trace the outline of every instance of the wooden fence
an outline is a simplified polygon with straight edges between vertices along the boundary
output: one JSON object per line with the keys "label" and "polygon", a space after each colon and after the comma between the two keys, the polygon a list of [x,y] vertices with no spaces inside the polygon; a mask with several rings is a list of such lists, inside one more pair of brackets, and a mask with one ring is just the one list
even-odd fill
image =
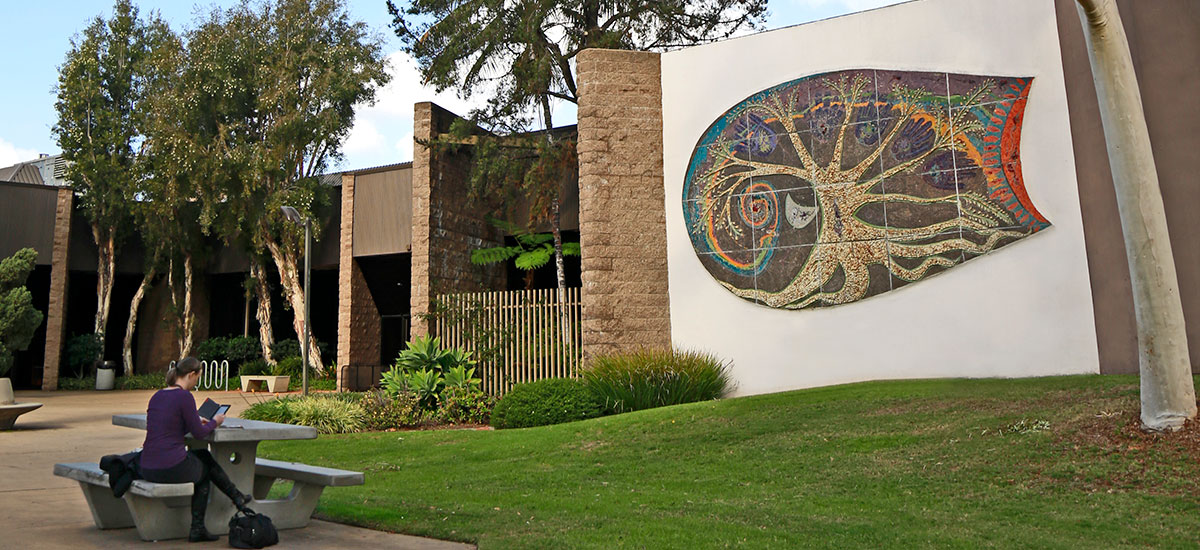
{"label": "wooden fence", "polygon": [[547,289],[438,295],[437,300],[437,319],[434,330],[445,347],[459,347],[473,352],[477,362],[476,375],[482,379],[483,390],[491,395],[501,395],[517,383],[555,377],[575,376],[582,361],[580,324],[581,314],[580,288],[564,289],[564,298],[560,303],[557,289]]}

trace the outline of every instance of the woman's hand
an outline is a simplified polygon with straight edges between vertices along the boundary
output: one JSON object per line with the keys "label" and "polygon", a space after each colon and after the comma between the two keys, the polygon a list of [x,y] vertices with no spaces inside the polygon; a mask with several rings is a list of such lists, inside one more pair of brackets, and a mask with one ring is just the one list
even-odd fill
{"label": "woman's hand", "polygon": [[212,421],[215,422],[216,426],[218,427],[222,424],[225,419],[225,415],[221,414],[218,414],[213,417]]}

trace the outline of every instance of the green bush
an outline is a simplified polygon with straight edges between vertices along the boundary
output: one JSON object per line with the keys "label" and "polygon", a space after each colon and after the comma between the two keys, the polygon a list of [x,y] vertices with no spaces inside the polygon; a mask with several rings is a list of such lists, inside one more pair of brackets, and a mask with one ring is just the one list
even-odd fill
{"label": "green bush", "polygon": [[160,389],[166,387],[165,373],[161,372],[154,372],[156,373],[139,374],[117,377],[115,385],[118,389],[129,390],[143,390]]}
{"label": "green bush", "polygon": [[383,390],[373,390],[362,394],[358,402],[364,412],[365,429],[379,431],[400,428],[407,428],[424,426],[430,423],[430,415],[421,407],[417,398],[409,392],[403,392],[394,396]]}
{"label": "green bush", "polygon": [[196,346],[194,352],[194,356],[202,361],[219,361],[227,359],[229,339],[224,337],[214,337],[208,339]]}
{"label": "green bush", "polygon": [[365,426],[363,408],[356,403],[319,396],[310,396],[291,402],[288,407],[292,416],[292,423],[314,427],[321,434],[350,433],[361,431]]}
{"label": "green bush", "polygon": [[578,380],[561,378],[551,378],[515,386],[497,402],[492,412],[491,425],[497,429],[530,427],[562,423],[591,418],[599,416],[603,410],[603,401]]}
{"label": "green bush", "polygon": [[226,345],[226,356],[223,358],[229,361],[231,365],[240,365],[248,361],[262,359],[262,351],[259,339],[255,337],[232,337],[227,340]]}
{"label": "green bush", "polygon": [[298,378],[302,375],[303,361],[301,357],[293,356],[278,361],[270,370],[271,375],[276,376],[289,376],[293,378]]}
{"label": "green bush", "polygon": [[[273,358],[278,361],[292,357],[302,357],[302,348],[298,339],[291,338],[278,341],[270,347]],[[320,355],[324,358],[329,354],[328,345],[313,337],[313,340]]]}
{"label": "green bush", "polygon": [[488,424],[494,404],[492,397],[477,389],[451,386],[446,388],[441,394],[437,413],[438,419],[443,422],[455,424]]}
{"label": "green bush", "polygon": [[462,366],[467,368],[476,363],[471,358],[471,353],[457,348],[442,349],[439,339],[435,337],[421,336],[408,342],[406,349],[402,350],[396,359],[395,366],[406,373],[422,370],[432,370],[443,374],[452,368]]}
{"label": "green bush", "polygon": [[100,358],[103,351],[99,336],[95,334],[78,334],[69,339],[66,346],[65,353],[68,366],[76,373],[89,373],[91,368]]}
{"label": "green bush", "polygon": [[241,418],[255,420],[292,424],[294,416],[291,411],[291,403],[300,398],[291,397],[284,397],[276,399],[260,402],[249,407],[241,413]]}
{"label": "green bush", "polygon": [[597,356],[582,373],[583,382],[603,401],[606,412],[621,413],[670,405],[717,399],[734,389],[729,374],[729,363],[707,353],[692,351],[666,350],[641,350],[636,352]]}
{"label": "green bush", "polygon": [[247,419],[311,426],[323,434],[360,432],[366,426],[364,410],[357,402],[357,396],[353,396],[349,399],[335,396],[312,395],[307,397],[286,397],[254,404],[243,412],[241,417]]}
{"label": "green bush", "polygon": [[59,377],[58,386],[60,390],[72,391],[83,390],[94,390],[96,385],[96,378],[93,376],[80,377],[69,376],[65,377]]}
{"label": "green bush", "polygon": [[[327,378],[315,378],[310,370],[308,385],[310,391],[332,391],[336,390],[336,380]],[[303,381],[302,377],[297,376],[289,379],[288,387],[288,391],[300,391],[303,387]]]}
{"label": "green bush", "polygon": [[241,364],[238,368],[238,375],[244,375],[248,376],[253,375],[264,375],[271,371],[271,367],[264,359],[256,359]]}

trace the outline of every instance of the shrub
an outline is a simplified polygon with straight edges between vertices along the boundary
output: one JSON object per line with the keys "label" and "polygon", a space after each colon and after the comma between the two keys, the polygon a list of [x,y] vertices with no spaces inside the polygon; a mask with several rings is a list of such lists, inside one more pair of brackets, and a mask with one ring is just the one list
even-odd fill
{"label": "shrub", "polygon": [[428,424],[430,420],[428,413],[421,408],[417,398],[409,392],[403,392],[394,396],[383,390],[376,390],[363,393],[358,402],[364,412],[365,429],[379,431],[397,428],[416,427]]}
{"label": "shrub", "polygon": [[139,374],[123,376],[116,379],[115,386],[120,389],[127,390],[141,390],[160,389],[166,387],[165,373],[161,372],[154,372],[156,373]]}
{"label": "shrub", "polygon": [[491,425],[499,429],[529,427],[561,423],[592,418],[600,415],[603,410],[603,401],[589,390],[582,382],[573,379],[551,378],[515,386],[497,402],[492,412]]}
{"label": "shrub", "polygon": [[271,371],[271,367],[264,359],[258,359],[242,363],[238,368],[238,374],[247,376],[254,375],[264,375]]}
{"label": "shrub", "polygon": [[350,433],[361,431],[365,425],[363,408],[356,403],[317,396],[310,396],[306,398],[301,398],[289,403],[288,407],[292,416],[292,423],[314,427],[321,434]]}
{"label": "shrub", "polygon": [[68,366],[76,373],[86,373],[93,364],[99,360],[103,351],[101,345],[99,336],[95,334],[79,334],[68,340],[65,352]]}
{"label": "shrub", "polygon": [[259,339],[255,337],[232,337],[227,340],[225,359],[229,361],[231,365],[239,365],[249,361],[262,359],[262,349]]}
{"label": "shrub", "polygon": [[[336,379],[321,378],[314,377],[312,372],[310,371],[308,386],[310,390],[327,391],[336,391]],[[303,379],[299,376],[295,376],[289,379],[288,387],[288,391],[300,391],[303,387]]]}
{"label": "shrub", "polygon": [[290,405],[296,398],[284,397],[276,399],[260,402],[249,407],[241,413],[241,418],[253,420],[257,420],[281,423],[293,423],[293,415],[290,409]]}
{"label": "shrub", "polygon": [[448,423],[488,424],[495,401],[479,389],[462,387],[447,387],[441,394],[437,414],[439,420]]}
{"label": "shrub", "polygon": [[77,390],[95,390],[96,380],[95,376],[78,377],[69,376],[65,377],[59,377],[58,386],[60,390],[70,391]]}
{"label": "shrub", "polygon": [[[276,341],[270,348],[272,356],[277,362],[292,357],[302,357],[302,348],[299,340],[293,338]],[[325,343],[313,337],[313,341],[318,351],[323,359],[328,353],[328,347]]]}
{"label": "shrub", "polygon": [[382,373],[380,384],[385,392],[391,396],[395,397],[408,390],[408,386],[406,374],[402,368],[396,366]]}
{"label": "shrub", "polygon": [[276,364],[270,368],[271,375],[276,376],[289,376],[293,378],[298,378],[302,375],[303,361],[301,357],[293,356],[282,360],[278,360]]}
{"label": "shrub", "polygon": [[598,356],[582,373],[583,382],[596,394],[601,397],[607,412],[619,413],[677,404],[717,399],[723,396],[734,387],[728,373],[729,363],[707,353],[692,351],[666,350],[641,350],[636,352]]}
{"label": "shrub", "polygon": [[195,357],[203,361],[217,361],[226,360],[228,355],[228,347],[229,339],[224,337],[214,337],[208,339],[196,346],[194,353]]}
{"label": "shrub", "polygon": [[463,366],[468,367],[476,363],[471,358],[471,352],[464,351],[459,349],[441,349],[440,340],[435,337],[421,336],[407,343],[407,348],[401,351],[396,360],[395,365],[405,372],[411,372],[421,370],[431,370],[443,373],[454,367]]}

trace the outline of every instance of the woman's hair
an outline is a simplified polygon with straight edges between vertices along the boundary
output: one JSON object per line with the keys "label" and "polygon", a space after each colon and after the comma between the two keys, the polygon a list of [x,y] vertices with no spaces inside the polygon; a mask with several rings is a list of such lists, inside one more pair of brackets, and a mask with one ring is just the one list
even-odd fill
{"label": "woman's hair", "polygon": [[174,365],[169,368],[166,375],[166,383],[168,386],[175,385],[177,378],[202,370],[203,364],[197,359],[191,356],[184,358]]}

